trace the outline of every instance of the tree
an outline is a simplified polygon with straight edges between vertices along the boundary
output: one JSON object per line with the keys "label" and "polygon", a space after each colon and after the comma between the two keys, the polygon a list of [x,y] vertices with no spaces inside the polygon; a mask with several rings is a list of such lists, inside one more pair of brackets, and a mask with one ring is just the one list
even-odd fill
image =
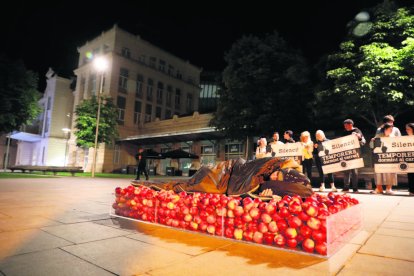
{"label": "tree", "polygon": [[18,130],[22,125],[27,123],[35,118],[40,112],[38,101],[41,95],[37,90],[38,82],[38,76],[33,71],[27,70],[22,61],[12,61],[0,55],[0,110],[1,114],[0,119],[0,133],[10,132],[14,130]]}
{"label": "tree", "polygon": [[[89,148],[94,147],[95,141],[96,123],[96,119],[98,107],[98,102],[96,97],[91,97],[93,98],[85,100],[76,107],[75,115],[77,116],[76,121],[76,129],[75,133],[77,144],[77,146]],[[118,112],[117,108],[113,103],[111,98],[101,98],[101,104],[99,126],[98,144],[101,143],[107,143],[111,144],[118,135],[117,128],[117,118]]]}
{"label": "tree", "polygon": [[308,120],[307,113],[308,103],[312,101],[311,90],[306,88],[308,81],[308,67],[301,53],[292,48],[275,32],[267,35],[263,39],[253,36],[245,36],[233,44],[230,50],[225,57],[227,65],[223,73],[224,88],[219,90],[219,99],[218,108],[210,124],[225,132],[229,138],[238,138],[255,135],[268,134],[276,130],[291,128],[299,128],[307,124]]}
{"label": "tree", "polygon": [[[339,115],[343,117],[352,116],[358,116],[365,120],[369,125],[377,126],[384,114],[392,114],[396,116],[414,107],[414,26],[414,16],[411,9],[405,8],[397,9],[392,2],[386,1],[371,10],[372,20],[368,21],[369,13],[363,13],[362,20],[354,20],[350,25],[350,33],[346,39],[340,46],[340,50],[328,57],[326,76],[330,82],[326,87],[317,93],[318,104],[316,110],[320,111],[317,117],[335,116]],[[333,105],[328,104],[337,102]],[[330,108],[327,112],[326,108]]]}

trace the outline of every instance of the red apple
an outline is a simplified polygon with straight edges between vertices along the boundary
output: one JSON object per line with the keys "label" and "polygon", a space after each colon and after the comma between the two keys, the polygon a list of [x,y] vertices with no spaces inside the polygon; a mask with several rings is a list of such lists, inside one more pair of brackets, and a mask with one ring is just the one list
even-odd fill
{"label": "red apple", "polygon": [[208,215],[206,219],[207,223],[210,224],[214,224],[216,221],[216,216],[214,215]]}
{"label": "red apple", "polygon": [[273,244],[274,238],[274,234],[272,233],[264,233],[263,236],[263,241],[264,243],[269,245]]}
{"label": "red apple", "polygon": [[312,231],[312,229],[306,225],[303,225],[300,227],[300,231],[299,231],[302,236],[306,238],[307,238],[311,237]]}
{"label": "red apple", "polygon": [[283,208],[280,208],[278,214],[283,218],[288,217],[290,214],[289,210],[285,207],[281,207]]}
{"label": "red apple", "polygon": [[239,228],[235,229],[234,228],[234,232],[233,235],[236,240],[242,240],[243,238],[243,233],[244,233],[242,229],[237,229]]}
{"label": "red apple", "polygon": [[234,209],[228,209],[227,212],[227,217],[232,218],[236,217],[235,216],[233,210]]}
{"label": "red apple", "polygon": [[272,217],[268,214],[267,213],[263,213],[261,216],[261,221],[267,224],[268,222],[269,224],[272,220]]}
{"label": "red apple", "polygon": [[276,211],[276,204],[274,203],[268,203],[265,208],[266,213],[270,215],[273,215]]}
{"label": "red apple", "polygon": [[287,222],[283,219],[276,221],[278,229],[280,230],[278,231],[283,231],[288,228]]}
{"label": "red apple", "polygon": [[320,228],[321,224],[320,220],[316,218],[312,217],[307,221],[307,226],[311,227],[310,228],[314,230],[318,230]]}
{"label": "red apple", "polygon": [[236,209],[234,208],[239,205],[239,203],[236,199],[232,198],[234,199],[230,199],[227,204],[228,209],[232,210]]}
{"label": "red apple", "polygon": [[197,223],[193,221],[191,221],[190,224],[190,228],[194,230],[197,230],[198,228],[198,223]]}
{"label": "red apple", "polygon": [[260,211],[257,207],[253,207],[249,212],[250,215],[253,220],[255,220],[259,219],[260,215]]}
{"label": "red apple", "polygon": [[254,242],[262,244],[260,243],[263,243],[263,233],[262,233],[258,231],[256,231],[255,233],[254,231],[253,240]]}
{"label": "red apple", "polygon": [[199,223],[199,229],[202,231],[206,231],[208,226],[208,224],[206,222],[202,221]]}
{"label": "red apple", "polygon": [[293,215],[288,218],[288,223],[290,227],[294,228],[298,228],[302,225],[302,221],[296,216],[293,216]]}
{"label": "red apple", "polygon": [[326,241],[326,233],[320,230],[314,230],[312,233],[312,239],[317,243],[327,242]]}
{"label": "red apple", "polygon": [[302,211],[302,212],[298,214],[299,219],[301,219],[303,221],[307,221],[310,217],[310,216],[306,214],[306,213]]}
{"label": "red apple", "polygon": [[216,231],[216,227],[213,225],[208,225],[207,227],[207,231],[208,233],[213,235],[213,233],[214,235]]}
{"label": "red apple", "polygon": [[244,240],[248,241],[252,241],[253,240],[253,236],[254,232],[250,231],[245,231],[244,233],[243,231],[243,236]]}
{"label": "red apple", "polygon": [[233,209],[234,216],[239,217],[240,217],[244,214],[244,210],[242,206],[236,206],[234,210]]}
{"label": "red apple", "polygon": [[262,222],[260,224],[259,222],[258,228],[259,232],[264,233],[268,232],[268,228],[266,224]]}
{"label": "red apple", "polygon": [[225,237],[229,238],[233,238],[234,228],[230,227],[227,227],[225,230],[225,234],[224,232]]}
{"label": "red apple", "polygon": [[327,248],[326,243],[319,243],[315,245],[315,251],[320,254],[323,255],[327,255]]}
{"label": "red apple", "polygon": [[289,246],[287,247],[294,248],[296,247],[298,243],[296,239],[287,239],[286,244]]}
{"label": "red apple", "polygon": [[227,213],[227,209],[224,207],[219,207],[215,209],[217,216],[225,216]]}
{"label": "red apple", "polygon": [[294,228],[287,228],[284,233],[285,233],[285,237],[288,239],[292,239],[296,238],[297,234],[297,230]]}
{"label": "red apple", "polygon": [[309,238],[305,239],[302,243],[302,247],[306,252],[313,253],[315,247],[315,243],[312,239]]}
{"label": "red apple", "polygon": [[191,214],[186,214],[184,217],[184,221],[188,222],[192,221],[193,218]]}
{"label": "red apple", "polygon": [[278,230],[277,223],[275,221],[271,221],[268,225],[269,232],[276,233]]}
{"label": "red apple", "polygon": [[279,234],[277,234],[274,239],[275,244],[281,247],[285,245],[286,241],[285,237],[283,235]]}
{"label": "red apple", "polygon": [[312,217],[316,217],[318,214],[318,207],[316,207],[312,205],[310,205],[306,210],[307,215],[311,216]]}
{"label": "red apple", "polygon": [[248,197],[247,197],[243,199],[243,206],[244,210],[249,211],[252,207],[253,209],[254,203],[254,202],[252,198]]}
{"label": "red apple", "polygon": [[294,214],[300,214],[298,213],[302,212],[302,209],[301,204],[300,204],[297,202],[292,200],[289,204],[289,211]]}

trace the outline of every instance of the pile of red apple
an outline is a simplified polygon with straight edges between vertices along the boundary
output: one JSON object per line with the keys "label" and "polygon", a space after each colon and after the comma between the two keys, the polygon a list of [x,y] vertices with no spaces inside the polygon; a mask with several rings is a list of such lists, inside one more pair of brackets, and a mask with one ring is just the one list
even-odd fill
{"label": "pile of red apple", "polygon": [[326,195],[315,194],[303,200],[300,196],[286,196],[279,200],[273,199],[267,202],[251,198],[231,197],[220,194],[212,194],[196,193],[188,194],[184,192],[177,194],[172,191],[155,191],[146,187],[139,187],[129,186],[125,188],[116,187],[115,192],[116,200],[113,206],[116,215],[122,216],[188,230],[201,232],[224,237],[291,249],[298,249],[310,253],[327,254],[326,235],[326,218],[330,215],[357,204],[358,200],[346,194],[338,194],[330,193]]}

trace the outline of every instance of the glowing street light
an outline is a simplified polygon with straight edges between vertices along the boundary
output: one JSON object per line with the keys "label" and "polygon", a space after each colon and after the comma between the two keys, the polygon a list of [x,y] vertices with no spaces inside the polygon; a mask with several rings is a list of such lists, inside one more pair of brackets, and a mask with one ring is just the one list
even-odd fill
{"label": "glowing street light", "polygon": [[99,126],[100,116],[101,96],[103,89],[104,74],[108,67],[108,63],[106,59],[102,57],[98,57],[94,59],[93,63],[94,67],[101,76],[99,92],[98,97],[98,107],[96,123],[95,141],[94,146],[93,160],[92,169],[92,177],[96,176],[95,175],[96,165],[97,150],[98,136]]}

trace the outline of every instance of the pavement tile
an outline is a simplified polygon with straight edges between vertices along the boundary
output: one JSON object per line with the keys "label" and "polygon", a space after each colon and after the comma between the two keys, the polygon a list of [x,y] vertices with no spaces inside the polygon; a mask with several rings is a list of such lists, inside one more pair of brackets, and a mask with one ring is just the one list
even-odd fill
{"label": "pavement tile", "polygon": [[15,218],[8,218],[0,219],[0,230],[5,231],[13,231],[26,229],[39,228],[47,226],[55,225],[59,225],[61,223],[54,221],[50,220],[43,217],[37,216],[29,216],[25,218],[13,217]]}
{"label": "pavement tile", "polygon": [[191,255],[199,255],[216,249],[232,243],[232,241],[225,239],[212,237],[204,235],[198,233],[186,232],[178,230],[170,229],[165,227],[159,226],[158,229],[148,232],[142,232],[127,236],[129,238],[141,241],[147,243],[170,249],[176,251]]}
{"label": "pavement tile", "polygon": [[362,254],[356,254],[346,265],[340,272],[338,275],[345,276],[345,275],[354,276],[359,275],[363,276],[370,275],[408,275],[407,272],[414,271],[414,262],[405,261],[387,258],[381,257]]}
{"label": "pavement tile", "polygon": [[69,241],[75,243],[81,243],[111,238],[126,235],[131,233],[126,231],[125,231],[93,223],[94,222],[85,222],[81,223],[78,223],[47,227],[41,229],[51,234]]}
{"label": "pavement tile", "polygon": [[72,243],[59,238],[37,229],[33,230],[32,229],[28,230],[25,230],[9,232],[4,232],[0,233],[0,260],[8,256],[16,255],[25,253],[38,251],[55,248],[63,246],[71,245]]}
{"label": "pavement tile", "polygon": [[68,210],[70,211],[65,211],[51,215],[46,215],[44,216],[48,218],[62,223],[68,224],[69,223],[74,223],[90,221],[97,220],[106,219],[110,218],[108,213],[98,214],[94,214],[73,210]]}
{"label": "pavement tile", "polygon": [[59,249],[54,249],[45,251],[25,254],[4,259],[0,263],[0,270],[6,275],[27,275],[34,276],[57,275],[61,276],[86,275],[94,275],[98,276],[113,275],[105,270],[87,262]]}
{"label": "pavement tile", "polygon": [[390,236],[406,238],[413,238],[414,240],[414,230],[404,230],[388,228],[379,228],[375,233],[377,234]]}
{"label": "pavement tile", "polygon": [[394,229],[407,230],[414,231],[414,223],[404,222],[403,222],[386,221],[379,226],[382,228],[389,228]]}
{"label": "pavement tile", "polygon": [[403,260],[414,261],[414,239],[410,238],[406,238],[374,234],[362,248],[357,253],[363,253],[373,255],[393,258]]}
{"label": "pavement tile", "polygon": [[365,243],[372,234],[372,232],[364,231],[366,230],[362,230],[354,236],[348,243],[354,244],[358,244],[361,245]]}
{"label": "pavement tile", "polygon": [[78,257],[118,275],[140,275],[151,269],[169,267],[178,262],[187,263],[191,256],[181,253],[175,252],[173,253],[169,250],[124,237],[119,237],[115,238],[103,240],[82,244],[63,247],[62,249]]}

